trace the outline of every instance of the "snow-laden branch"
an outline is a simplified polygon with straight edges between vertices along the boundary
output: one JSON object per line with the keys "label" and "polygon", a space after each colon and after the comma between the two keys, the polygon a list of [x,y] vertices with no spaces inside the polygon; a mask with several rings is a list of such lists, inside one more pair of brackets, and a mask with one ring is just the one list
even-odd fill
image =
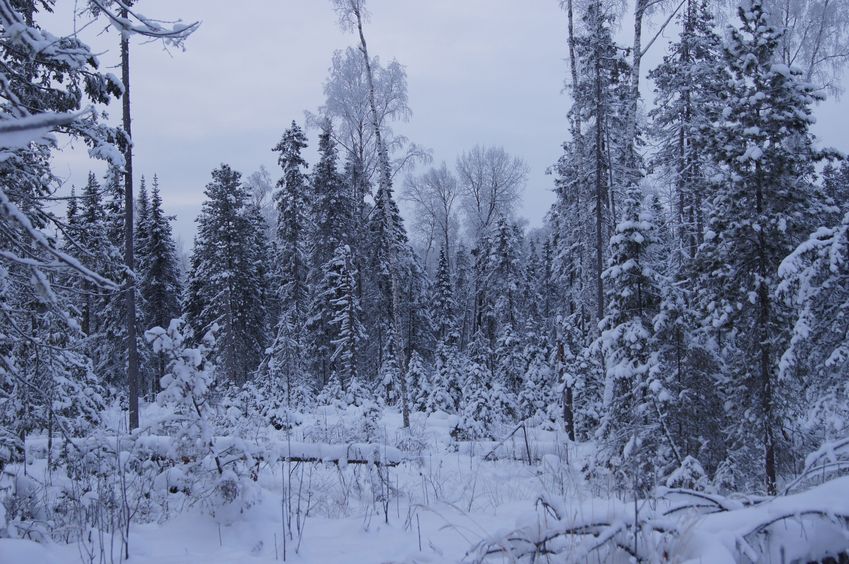
{"label": "snow-laden branch", "polygon": [[[629,502],[592,500],[572,505],[544,497],[537,499],[537,510],[517,529],[485,539],[473,547],[466,555],[466,561],[478,563],[505,557],[514,562],[535,562],[542,556],[556,556],[557,562],[582,562],[588,559],[615,560],[617,554],[637,562],[676,561],[698,561],[722,563],[745,561],[778,561],[782,556],[788,561],[815,561],[844,551],[849,533],[849,477],[842,477],[798,494],[740,500],[689,490],[663,490],[657,497]],[[837,448],[836,443],[808,461],[811,466]]]}
{"label": "snow-laden branch", "polygon": [[[104,288],[117,291],[120,287],[114,282],[103,277],[82,265],[78,260],[57,248],[42,231],[33,226],[29,218],[9,199],[4,190],[0,187],[0,221],[18,226],[29,238],[36,247],[54,258],[62,265],[75,271],[86,279]],[[49,266],[42,263],[32,264],[26,259],[7,253],[2,253],[0,259],[5,260],[26,266]]]}
{"label": "snow-laden branch", "polygon": [[[167,22],[147,17],[133,10],[128,3],[123,0],[88,0],[97,13],[101,13],[124,34],[134,34],[157,40],[163,40],[172,45],[181,46],[183,41],[199,28],[201,22],[197,21],[185,25],[179,21]],[[118,9],[116,14],[109,7],[115,5]]]}
{"label": "snow-laden branch", "polygon": [[21,148],[36,140],[43,138],[54,128],[71,124],[79,118],[83,113],[61,113],[48,112],[40,114],[9,118],[0,120],[0,162],[11,156],[6,150]]}

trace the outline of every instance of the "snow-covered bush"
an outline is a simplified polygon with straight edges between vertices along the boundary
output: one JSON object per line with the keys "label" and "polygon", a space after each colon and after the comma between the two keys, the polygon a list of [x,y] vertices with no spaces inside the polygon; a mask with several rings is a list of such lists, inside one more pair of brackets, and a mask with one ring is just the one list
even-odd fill
{"label": "snow-covered bush", "polygon": [[522,518],[518,528],[486,538],[471,548],[464,561],[479,563],[504,559],[514,562],[536,562],[541,558],[565,563],[593,561],[614,562],[710,562],[720,564],[733,564],[739,562],[794,562],[819,561],[845,553],[849,531],[849,478],[842,477],[798,494],[784,496],[736,499],[685,489],[663,489],[655,497],[633,501],[609,501],[601,504],[585,503],[570,503],[544,496],[537,499],[536,512]]}
{"label": "snow-covered bush", "polygon": [[502,437],[510,424],[515,422],[517,411],[516,405],[505,386],[499,379],[495,378],[485,365],[475,362],[468,363],[469,373],[463,392],[463,400],[457,423],[450,435],[456,440],[466,440],[497,439]]}
{"label": "snow-covered bush", "polygon": [[215,324],[198,345],[192,348],[183,320],[172,320],[167,330],[159,328],[150,329],[146,334],[156,353],[164,353],[168,359],[166,373],[161,382],[162,390],[157,398],[158,402],[172,411],[172,415],[161,422],[161,427],[169,436],[180,473],[188,477],[193,501],[201,501],[213,515],[229,520],[234,514],[242,511],[255,501],[255,487],[251,482],[249,468],[254,466],[246,452],[239,452],[238,443],[234,443],[222,452],[216,442],[209,399],[209,391],[215,375],[215,366],[211,359],[215,344]]}

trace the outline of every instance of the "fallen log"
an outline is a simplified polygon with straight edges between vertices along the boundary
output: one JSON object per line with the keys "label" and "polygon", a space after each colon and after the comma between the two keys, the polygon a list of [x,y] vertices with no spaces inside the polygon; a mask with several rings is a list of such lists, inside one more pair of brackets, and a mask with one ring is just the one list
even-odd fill
{"label": "fallen log", "polygon": [[[327,463],[341,465],[355,464],[393,467],[408,459],[399,449],[386,445],[366,443],[332,444],[269,440],[260,442],[254,442],[231,436],[214,437],[212,449],[215,454],[232,459],[250,458],[262,462],[282,462]],[[178,452],[173,437],[155,435],[98,436],[74,439],[78,452],[99,452],[114,455],[118,452],[134,453],[136,457],[154,461],[164,466],[187,462],[186,455]],[[47,437],[28,437],[25,445],[27,460],[48,459],[48,442]],[[54,440],[51,455],[57,460],[66,446],[62,441]]]}

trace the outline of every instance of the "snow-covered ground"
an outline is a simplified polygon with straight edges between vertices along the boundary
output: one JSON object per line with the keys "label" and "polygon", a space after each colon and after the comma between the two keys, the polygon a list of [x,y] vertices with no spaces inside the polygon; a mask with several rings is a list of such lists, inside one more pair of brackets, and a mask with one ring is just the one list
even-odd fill
{"label": "snow-covered ground", "polygon": [[[834,554],[849,547],[844,519],[849,513],[849,478],[838,479],[796,495],[785,496],[763,504],[714,496],[700,500],[701,510],[680,509],[695,502],[689,494],[671,493],[648,502],[617,495],[612,484],[586,482],[581,470],[593,445],[569,443],[561,433],[534,428],[519,431],[503,443],[455,443],[448,434],[454,422],[450,416],[413,414],[412,429],[420,448],[397,466],[382,469],[362,464],[309,463],[296,466],[278,462],[260,467],[249,507],[237,512],[212,512],[201,504],[172,508],[151,522],[132,524],[129,537],[130,562],[145,564],[271,562],[332,563],[371,562],[444,562],[473,561],[486,555],[493,561],[511,561],[500,549],[519,556],[544,537],[552,550],[567,549],[549,560],[628,561],[627,547],[622,538],[635,539],[644,560],[732,562],[747,554],[754,561],[763,553],[769,561],[792,561]],[[121,562],[120,536],[106,536],[83,542],[37,544],[23,540],[0,540],[0,564]],[[302,440],[318,428],[328,432],[353,423],[357,413],[344,415],[328,410],[307,417],[289,438]],[[303,507],[309,505],[300,536],[293,521],[291,537],[284,533],[284,491],[297,491]],[[47,475],[45,461],[37,457],[39,442],[34,440],[27,474],[40,483],[58,479]],[[392,444],[400,435],[400,415],[388,410],[380,420],[386,442]],[[770,536],[756,530],[760,525],[788,515],[792,516],[766,528]],[[611,538],[611,548],[592,550],[605,536]],[[825,508],[832,512],[830,522],[815,514]],[[569,528],[583,530],[579,534],[561,535]],[[290,487],[284,490],[285,476],[291,476]],[[483,459],[494,450],[496,459]]]}

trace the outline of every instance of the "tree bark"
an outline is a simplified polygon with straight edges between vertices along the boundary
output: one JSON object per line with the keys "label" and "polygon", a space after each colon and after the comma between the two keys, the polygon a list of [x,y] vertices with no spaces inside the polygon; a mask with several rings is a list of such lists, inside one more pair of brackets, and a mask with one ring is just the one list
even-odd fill
{"label": "tree bark", "polygon": [[[132,151],[130,100],[130,67],[128,34],[123,33],[121,39],[121,67],[124,90],[122,101],[123,119],[123,128],[127,136],[125,151],[125,215],[124,219],[125,255],[125,264],[130,274],[134,271],[134,240]],[[127,352],[128,367],[127,371],[128,387],[129,430],[137,429],[139,425],[139,414],[138,395],[139,391],[138,372],[138,356],[136,336],[136,318],[135,281],[132,276],[127,282],[125,289],[126,312]],[[122,17],[128,18],[126,7],[122,11]]]}
{"label": "tree bark", "polygon": [[561,338],[557,344],[558,350],[557,354],[560,371],[560,378],[563,382],[564,387],[563,402],[563,410],[565,429],[568,437],[571,441],[575,441],[574,407],[573,402],[573,391],[571,386],[565,380],[564,373],[565,360],[564,345]]}

